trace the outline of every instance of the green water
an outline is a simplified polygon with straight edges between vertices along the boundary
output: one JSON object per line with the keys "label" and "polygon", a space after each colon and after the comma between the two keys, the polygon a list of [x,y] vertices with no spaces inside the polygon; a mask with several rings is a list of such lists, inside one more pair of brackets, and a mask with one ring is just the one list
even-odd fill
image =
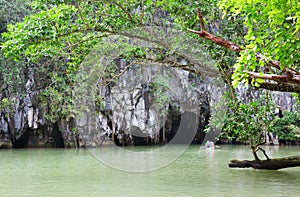
{"label": "green water", "polygon": [[[227,167],[228,161],[233,158],[242,159],[251,159],[250,152],[247,147],[241,146],[222,146],[221,149],[209,150],[200,150],[198,146],[190,146],[186,152],[180,157],[169,165],[160,169],[154,171],[143,173],[133,173],[117,170],[105,165],[98,160],[86,149],[79,150],[71,149],[37,149],[0,151],[0,196],[131,196],[225,196],[295,196],[300,195],[300,167],[292,168],[275,171],[244,169],[231,169]],[[271,157],[277,157],[300,154],[300,146],[294,147],[266,147]],[[96,149],[101,154],[111,154],[109,148]],[[147,151],[144,147],[134,147],[130,149],[140,152]]]}

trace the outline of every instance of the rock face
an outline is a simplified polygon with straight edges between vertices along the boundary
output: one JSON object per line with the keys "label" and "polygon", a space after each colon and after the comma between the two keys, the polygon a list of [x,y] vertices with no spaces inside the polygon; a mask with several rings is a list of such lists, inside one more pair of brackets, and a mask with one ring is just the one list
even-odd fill
{"label": "rock face", "polygon": [[[137,65],[123,73],[116,84],[112,86],[101,87],[100,93],[104,100],[104,108],[98,113],[85,113],[80,117],[76,119],[60,120],[54,123],[47,121],[43,109],[38,101],[39,91],[37,90],[41,85],[43,79],[41,73],[35,73],[33,70],[28,72],[24,95],[20,94],[13,97],[13,111],[2,111],[0,119],[1,146],[4,143],[3,147],[23,148],[30,147],[74,147],[97,146],[108,142],[112,139],[119,145],[132,145],[161,144],[166,143],[171,140],[180,124],[181,114],[186,112],[195,114],[197,118],[195,120],[198,125],[198,129],[194,142],[202,142],[204,136],[203,129],[207,125],[210,114],[210,100],[211,96],[208,91],[204,79],[196,78],[183,71],[151,65],[145,66]],[[161,83],[162,81],[167,89],[154,96],[155,88],[155,83]],[[119,59],[118,66],[121,68],[125,68],[126,64]],[[5,87],[1,96],[1,101],[5,96]],[[167,102],[161,104],[159,99],[166,99]]]}
{"label": "rock face", "polygon": [[[103,108],[96,113],[83,113],[81,117],[59,120],[54,123],[48,121],[45,116],[45,112],[38,101],[39,94],[43,81],[43,75],[30,69],[25,77],[26,83],[23,92],[14,96],[10,96],[12,111],[2,109],[0,117],[0,149],[4,148],[49,147],[55,148],[78,147],[100,146],[104,143],[112,143],[111,139],[118,145],[130,145],[163,144],[169,142],[175,135],[181,123],[181,117],[183,113],[191,113],[195,115],[195,122],[199,125],[193,143],[202,143],[205,135],[203,131],[208,122],[212,110],[211,106],[218,101],[226,87],[217,79],[193,76],[185,71],[152,65],[136,65],[125,71],[114,85],[99,88],[99,94],[103,99]],[[272,93],[273,101],[286,110],[293,110],[294,99],[287,93]],[[257,96],[258,92],[249,91],[239,86],[238,91],[241,99],[248,99],[252,96]],[[118,60],[117,65],[121,70],[127,66],[125,60]],[[3,86],[1,96],[2,103],[9,94]],[[158,91],[155,84],[163,84],[164,89]],[[94,102],[90,107],[95,110]]]}
{"label": "rock face", "polygon": [[[114,86],[101,87],[101,95],[104,99],[104,106],[100,113],[97,117],[91,113],[84,114],[77,122],[78,133],[81,138],[81,146],[89,146],[101,144],[106,137],[104,136],[110,136],[119,145],[138,145],[166,143],[171,140],[176,133],[181,121],[181,114],[186,112],[195,114],[197,118],[195,121],[198,125],[198,131],[194,142],[202,142],[204,134],[202,129],[207,125],[210,114],[209,94],[202,80],[198,80],[197,83],[191,84],[190,77],[187,72],[165,67],[155,66],[156,65],[142,66],[136,65],[123,73]],[[156,83],[163,83],[165,88],[157,96],[155,86]],[[122,67],[122,61],[117,64]],[[165,98],[165,103],[159,102]],[[91,122],[97,122],[97,124],[91,124]]]}
{"label": "rock face", "polygon": [[[273,92],[269,92],[269,94],[273,102],[279,107],[283,110],[290,111],[296,110],[295,109],[296,100],[293,98],[291,93],[285,92],[281,92],[271,91]],[[237,89],[236,90],[237,96],[238,94],[238,99],[246,102],[251,100],[254,98],[258,98],[262,93],[261,91],[257,90],[250,86],[245,87],[244,85],[239,85]]]}
{"label": "rock face", "polygon": [[[39,81],[43,80],[42,76],[38,75],[32,70],[29,69],[26,76],[23,77],[27,80],[24,91],[14,95],[7,95],[5,87],[3,90],[1,96],[1,101],[6,98],[11,100],[10,107],[4,107],[1,112],[0,121],[0,145],[16,148],[39,147],[64,147],[64,145],[61,131],[59,128],[58,123],[53,124],[48,122],[45,118],[45,114],[41,107],[38,101],[39,92],[37,90],[40,84]],[[23,90],[22,88],[19,89]]]}

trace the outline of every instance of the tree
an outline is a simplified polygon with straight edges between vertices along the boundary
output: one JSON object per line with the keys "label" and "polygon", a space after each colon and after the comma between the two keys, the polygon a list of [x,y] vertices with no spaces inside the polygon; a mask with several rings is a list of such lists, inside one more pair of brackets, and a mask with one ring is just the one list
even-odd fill
{"label": "tree", "polygon": [[235,138],[240,142],[249,143],[255,160],[258,161],[260,160],[257,154],[257,151],[261,150],[268,161],[270,159],[263,148],[262,150],[261,145],[266,144],[266,136],[269,131],[270,133],[270,125],[272,117],[272,106],[269,102],[267,103],[265,102],[265,98],[262,97],[257,100],[247,103],[243,103],[239,101],[230,100],[227,105],[229,109],[225,115],[223,131],[222,135],[230,139]]}
{"label": "tree", "polygon": [[[299,68],[300,53],[299,55],[300,44],[299,40],[300,26],[299,18],[300,14],[300,3],[292,1],[252,1],[224,0],[219,3],[220,8],[224,10],[224,15],[234,19],[243,18],[247,33],[245,34],[244,46],[226,40],[207,32],[201,11],[198,8],[198,15],[201,31],[197,31],[188,29],[188,31],[197,35],[202,38],[209,40],[218,45],[240,54],[234,67],[234,73],[232,77],[234,88],[239,82],[270,90],[275,90],[300,93]],[[243,140],[250,140],[251,147],[255,160],[253,161],[238,161],[234,160],[228,165],[231,167],[250,167],[262,169],[277,169],[298,166],[300,165],[300,156],[271,160],[259,146],[265,143],[265,140],[262,142],[259,130],[264,128],[266,125],[264,120],[257,121],[260,117],[264,119],[267,118],[258,114],[256,110],[252,111],[256,105],[255,103],[250,103],[246,105],[238,103],[232,110],[236,110],[233,114],[239,117],[234,117],[234,120],[242,120],[237,123],[229,122],[229,129]],[[260,161],[256,153],[258,149],[262,150],[267,159],[266,161]],[[263,125],[259,124],[259,129],[252,123],[262,123]]]}
{"label": "tree", "polygon": [[300,34],[300,4],[298,1],[286,0],[262,1],[224,0],[219,2],[219,6],[224,12],[223,16],[235,21],[240,18],[243,18],[244,24],[246,29],[246,33],[243,46],[221,38],[207,32],[204,24],[203,17],[199,9],[198,14],[201,27],[201,31],[187,30],[205,39],[210,40],[216,44],[238,53],[237,62],[234,66],[234,73],[232,77],[234,88],[240,82],[247,84],[249,83],[254,86],[270,90],[293,92],[300,93],[300,85],[299,71],[300,53],[299,55],[300,44],[299,40]]}

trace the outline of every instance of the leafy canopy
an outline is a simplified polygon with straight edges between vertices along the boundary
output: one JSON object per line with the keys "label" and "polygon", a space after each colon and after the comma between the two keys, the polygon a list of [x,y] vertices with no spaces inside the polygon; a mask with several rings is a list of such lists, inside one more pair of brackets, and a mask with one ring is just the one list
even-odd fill
{"label": "leafy canopy", "polygon": [[[219,0],[211,0],[202,2],[187,0],[178,1],[170,0],[153,1],[151,0],[115,0],[93,1],[82,0],[76,2],[69,0],[33,0],[31,4],[34,13],[24,18],[23,22],[8,26],[8,31],[2,35],[5,40],[2,44],[2,51],[5,56],[18,60],[24,57],[35,63],[42,59],[60,59],[64,58],[68,59],[69,70],[76,70],[78,66],[93,47],[97,43],[104,37],[115,35],[126,34],[128,30],[138,27],[154,27],[163,26],[171,29],[184,30],[187,28],[199,28],[197,17],[196,8],[200,7],[208,22],[212,31],[225,36],[223,37],[236,41],[240,34],[240,23],[230,23],[220,20],[220,13],[216,6]],[[199,39],[197,40],[205,45],[213,57],[225,65],[231,59],[227,52],[219,47],[212,47],[211,43]],[[142,31],[140,37],[147,38],[149,42],[153,42],[153,35],[145,35]],[[186,36],[193,36],[191,33]],[[200,49],[194,48],[195,51]]]}
{"label": "leafy canopy", "polygon": [[[75,70],[96,43],[102,38],[110,35],[121,34],[125,31],[135,27],[154,25],[159,26],[161,22],[173,28],[186,29],[200,29],[195,8],[200,8],[209,31],[228,40],[244,45],[245,49],[240,54],[235,65],[233,80],[235,86],[241,81],[248,83],[248,71],[267,71],[262,69],[266,62],[273,60],[279,61],[282,69],[288,67],[297,69],[300,57],[299,52],[300,47],[299,36],[300,24],[299,20],[300,12],[300,2],[292,0],[250,0],[220,0],[199,1],[184,0],[180,1],[168,0],[155,1],[149,0],[118,0],[90,1],[84,0],[75,2],[70,0],[33,0],[30,4],[35,13],[25,18],[23,22],[8,26],[8,32],[2,35],[5,41],[2,45],[2,52],[7,56],[17,60],[25,56],[34,63],[43,58],[64,58],[68,59],[69,70]],[[200,41],[209,49],[213,58],[217,59],[219,64],[228,69],[228,64],[232,59],[230,54],[216,46],[212,47],[210,42]],[[220,13],[216,6],[219,1],[218,5],[224,12],[224,17],[228,16],[231,21],[225,20],[220,20]],[[263,54],[263,61],[257,61],[257,52]],[[166,10],[170,14],[162,14],[161,10]],[[255,82],[261,82],[264,80],[259,78]],[[157,18],[163,18],[159,22]],[[277,72],[272,70],[268,73]]]}
{"label": "leafy canopy", "polygon": [[[116,55],[129,61],[133,59],[142,59],[146,57],[146,49],[149,57],[149,48],[156,60],[162,61],[166,58],[162,56],[174,54],[180,48],[189,51],[193,47],[180,45],[184,41],[183,36],[176,35],[171,31],[165,31],[174,27],[172,21],[173,17],[162,10],[163,5],[157,2],[150,0],[136,1],[138,0],[118,0],[90,1],[84,0],[80,1],[62,0],[32,0],[31,5],[32,11],[30,15],[24,17],[23,21],[13,24],[7,25],[7,32],[3,33],[2,36],[5,42],[1,43],[1,51],[5,56],[18,61],[24,59],[31,63],[34,70],[42,73],[45,79],[45,83],[41,88],[40,101],[45,105],[45,109],[49,109],[47,118],[53,121],[60,118],[68,118],[73,112],[73,100],[75,96],[73,90],[79,68],[80,65],[97,44],[104,44],[100,48],[108,51],[115,50],[108,55]],[[144,44],[126,44],[126,41],[122,41],[124,37],[142,39]],[[194,61],[203,63],[203,61],[198,61],[199,55],[194,55]],[[195,4],[191,1],[183,1],[182,6],[187,2],[195,7]],[[106,42],[102,42],[106,38],[113,38],[110,43]],[[103,74],[112,77],[117,73]],[[180,46],[172,46],[172,41]],[[15,65],[18,70],[24,70],[24,69]],[[138,31],[140,27],[143,27],[143,31]],[[169,33],[166,38],[164,31]],[[106,68],[113,68],[113,65]],[[161,31],[158,27],[163,27]],[[148,41],[152,45],[146,44]],[[119,47],[123,50],[118,51]]]}
{"label": "leafy canopy", "polygon": [[[222,0],[219,4],[220,8],[224,11],[224,17],[229,17],[229,19],[236,20],[241,17],[243,18],[243,22],[247,31],[245,37],[245,50],[242,51],[237,59],[237,63],[234,65],[235,71],[233,75],[234,85],[236,86],[240,81],[247,82],[248,75],[246,71],[256,71],[261,72],[266,71],[261,68],[269,61],[279,61],[280,63],[281,71],[285,67],[299,69],[300,55],[299,51],[300,49],[300,2],[296,0]],[[256,56],[259,51],[263,56],[262,61],[258,62]],[[263,81],[263,79],[257,79],[258,83]],[[274,71],[270,69],[269,73],[274,73]]]}
{"label": "leafy canopy", "polygon": [[43,58],[53,58],[61,57],[69,59],[69,65],[77,65],[82,61],[84,57],[99,39],[97,39],[112,34],[116,31],[121,31],[138,25],[140,14],[132,12],[139,7],[138,1],[119,1],[119,2],[107,0],[108,1],[80,1],[76,2],[68,0],[59,1],[45,0],[34,0],[31,5],[36,13],[25,17],[23,22],[18,23],[15,25],[8,25],[8,32],[3,33],[3,37],[6,41],[2,45],[2,50],[5,55],[16,60],[20,59],[22,56],[26,56],[30,61],[35,62]]}

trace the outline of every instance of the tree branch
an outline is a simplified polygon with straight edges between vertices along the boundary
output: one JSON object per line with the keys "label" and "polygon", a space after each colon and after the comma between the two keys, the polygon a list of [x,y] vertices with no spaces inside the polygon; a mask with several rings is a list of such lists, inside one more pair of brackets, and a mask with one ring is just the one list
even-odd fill
{"label": "tree branch", "polygon": [[143,24],[144,14],[145,10],[144,9],[144,0],[142,0],[141,3],[141,7],[140,20],[140,24]]}
{"label": "tree branch", "polygon": [[300,85],[298,84],[294,84],[281,82],[281,83],[268,82],[264,82],[260,84],[260,88],[266,89],[272,91],[289,92],[291,92],[300,93]]}
{"label": "tree branch", "polygon": [[197,10],[199,21],[202,31],[206,31],[206,29],[204,23],[203,17],[201,13],[199,7]]}
{"label": "tree branch", "polygon": [[278,82],[284,82],[288,83],[287,82],[296,84],[300,84],[300,80],[299,76],[295,75],[290,77],[291,76],[285,76],[274,74],[263,74],[252,72],[247,72],[250,76],[254,78],[258,78],[263,79],[270,80]]}
{"label": "tree branch", "polygon": [[218,45],[233,51],[238,53],[242,51],[243,50],[240,46],[229,41],[225,40],[210,33],[204,30],[200,31],[190,30],[192,29],[187,29],[187,31],[198,35],[200,37],[211,41]]}
{"label": "tree branch", "polygon": [[130,12],[129,12],[120,4],[116,2],[114,1],[116,0],[105,0],[105,2],[110,3],[108,4],[114,5],[120,8],[127,16],[130,21],[133,19],[133,18]]}
{"label": "tree branch", "polygon": [[259,146],[258,150],[261,150],[266,158],[268,159],[266,160],[270,160],[270,159],[266,153],[266,151],[260,147]]}

